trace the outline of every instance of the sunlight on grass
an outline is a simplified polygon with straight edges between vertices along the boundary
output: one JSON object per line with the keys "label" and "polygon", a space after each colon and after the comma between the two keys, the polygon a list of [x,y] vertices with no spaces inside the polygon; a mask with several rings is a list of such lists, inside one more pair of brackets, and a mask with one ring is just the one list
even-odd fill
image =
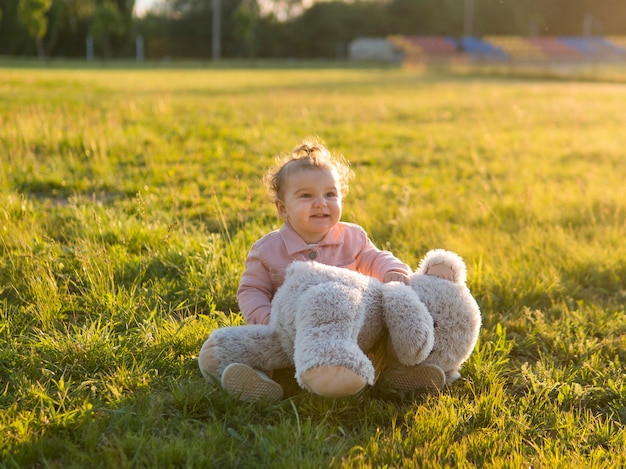
{"label": "sunlight on grass", "polygon": [[[623,150],[626,146],[626,92],[623,85],[601,81],[542,80],[540,74],[517,78],[407,70],[74,70],[10,68],[0,73],[0,341],[0,458],[6,467],[592,467],[621,467],[625,460],[626,266]],[[362,224],[379,247],[391,250],[414,268],[428,249],[442,247],[458,252],[467,262],[469,285],[482,308],[484,326],[476,349],[462,369],[463,378],[439,394],[402,399],[370,389],[352,398],[329,400],[302,392],[287,375],[288,398],[277,403],[243,404],[201,378],[196,361],[200,346],[214,328],[243,323],[234,297],[247,252],[253,241],[280,224],[259,180],[276,155],[314,134],[350,161],[357,176],[345,201],[344,220]]]}

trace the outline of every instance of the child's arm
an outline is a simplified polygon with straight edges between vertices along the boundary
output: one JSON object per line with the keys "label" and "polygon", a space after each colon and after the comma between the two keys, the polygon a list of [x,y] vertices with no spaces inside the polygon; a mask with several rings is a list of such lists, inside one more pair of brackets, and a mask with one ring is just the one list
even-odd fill
{"label": "child's arm", "polygon": [[357,258],[358,268],[360,272],[377,278],[385,283],[392,281],[397,281],[408,284],[408,277],[412,272],[410,267],[388,251],[381,250],[373,244],[367,235],[364,235],[363,245]]}
{"label": "child's arm", "polygon": [[271,299],[273,294],[273,290],[270,273],[264,265],[254,249],[252,249],[249,254],[246,260],[246,268],[241,278],[237,293],[237,299],[239,306],[241,312],[248,324],[268,324],[271,306]]}

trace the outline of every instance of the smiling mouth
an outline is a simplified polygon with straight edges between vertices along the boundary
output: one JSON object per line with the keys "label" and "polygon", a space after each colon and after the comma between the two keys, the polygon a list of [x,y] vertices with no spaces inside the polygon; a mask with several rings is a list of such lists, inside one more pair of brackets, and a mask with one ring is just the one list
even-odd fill
{"label": "smiling mouth", "polygon": [[320,213],[321,214],[316,214],[312,215],[312,218],[325,218],[330,216],[328,214]]}

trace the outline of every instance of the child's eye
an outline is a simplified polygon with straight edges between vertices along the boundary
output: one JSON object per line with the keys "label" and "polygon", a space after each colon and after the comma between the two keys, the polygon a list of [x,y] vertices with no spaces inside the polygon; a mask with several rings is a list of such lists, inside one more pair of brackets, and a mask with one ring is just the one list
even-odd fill
{"label": "child's eye", "polygon": [[338,195],[334,192],[328,192],[326,195],[326,197],[331,198],[336,198],[337,196]]}

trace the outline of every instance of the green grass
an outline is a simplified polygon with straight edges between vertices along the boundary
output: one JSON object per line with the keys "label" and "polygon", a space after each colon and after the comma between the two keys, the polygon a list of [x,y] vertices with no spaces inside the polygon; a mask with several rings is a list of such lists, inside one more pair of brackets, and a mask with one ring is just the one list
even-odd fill
{"label": "green grass", "polygon": [[[511,467],[623,467],[626,463],[626,316],[626,200],[624,196],[626,132],[626,87],[610,82],[456,75],[412,70],[343,69],[237,70],[64,69],[58,65],[48,69],[9,67],[0,70],[0,465],[7,467]],[[202,343],[215,327],[242,323],[234,295],[250,243],[279,223],[259,181],[276,154],[290,150],[301,138],[315,134],[351,161],[356,176],[345,204],[344,219],[364,225],[375,242],[415,266],[428,249],[441,247],[457,251],[468,263],[470,287],[481,305],[484,325],[476,350],[462,370],[464,379],[437,395],[400,399],[370,390],[352,398],[328,400],[292,388],[284,402],[243,405],[201,379],[195,359]]]}

